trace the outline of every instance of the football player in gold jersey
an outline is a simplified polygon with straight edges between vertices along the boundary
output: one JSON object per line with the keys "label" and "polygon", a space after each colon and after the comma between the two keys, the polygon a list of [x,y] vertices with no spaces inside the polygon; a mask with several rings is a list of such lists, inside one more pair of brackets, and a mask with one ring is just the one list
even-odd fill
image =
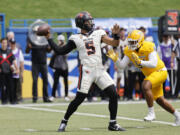
{"label": "football player in gold jersey", "polygon": [[179,112],[173,108],[171,104],[163,97],[163,83],[167,78],[167,70],[163,62],[159,57],[155,49],[155,44],[151,42],[145,41],[144,40],[144,36],[142,32],[138,30],[134,30],[128,33],[128,46],[125,48],[124,53],[125,54],[124,58],[120,61],[117,54],[112,50],[109,50],[107,55],[115,62],[117,67],[122,69],[126,67],[129,63],[131,60],[135,66],[141,69],[141,70],[145,76],[145,78],[142,84],[143,93],[144,93],[148,108],[149,111],[147,115],[144,119],[146,121],[151,121],[155,119],[156,118],[153,105],[153,100],[154,100],[163,108],[167,111],[175,116],[175,126],[180,126],[180,112]]}

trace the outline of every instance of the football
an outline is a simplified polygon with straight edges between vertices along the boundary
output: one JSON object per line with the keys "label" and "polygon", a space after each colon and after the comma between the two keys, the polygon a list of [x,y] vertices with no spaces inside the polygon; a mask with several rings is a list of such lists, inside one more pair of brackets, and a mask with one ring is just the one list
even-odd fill
{"label": "football", "polygon": [[37,31],[37,35],[40,36],[46,36],[50,30],[50,26],[48,24],[44,24],[40,26],[39,27]]}

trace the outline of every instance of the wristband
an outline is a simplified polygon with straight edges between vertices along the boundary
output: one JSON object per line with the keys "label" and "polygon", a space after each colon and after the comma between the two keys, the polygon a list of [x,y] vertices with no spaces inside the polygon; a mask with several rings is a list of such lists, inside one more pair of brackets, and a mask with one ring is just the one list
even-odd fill
{"label": "wristband", "polygon": [[112,34],[112,36],[115,40],[119,40],[120,38],[118,34]]}

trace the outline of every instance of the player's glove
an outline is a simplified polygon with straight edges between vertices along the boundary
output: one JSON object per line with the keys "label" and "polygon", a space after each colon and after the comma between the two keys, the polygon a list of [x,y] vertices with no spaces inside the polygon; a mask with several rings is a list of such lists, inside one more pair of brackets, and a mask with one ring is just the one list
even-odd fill
{"label": "player's glove", "polygon": [[141,61],[136,53],[132,52],[131,56],[135,63],[138,68],[142,68],[141,63]]}
{"label": "player's glove", "polygon": [[108,50],[108,51],[106,55],[110,58],[115,62],[118,60],[118,53],[115,53],[113,49],[112,49]]}

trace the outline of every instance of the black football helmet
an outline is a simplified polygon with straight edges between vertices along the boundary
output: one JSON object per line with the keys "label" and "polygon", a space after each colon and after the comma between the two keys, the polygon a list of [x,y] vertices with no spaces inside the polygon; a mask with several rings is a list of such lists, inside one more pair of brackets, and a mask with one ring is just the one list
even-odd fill
{"label": "black football helmet", "polygon": [[89,15],[91,14],[86,11],[84,11],[79,13],[78,13],[75,18],[76,27],[78,27],[89,32],[90,31],[93,29],[94,25],[93,19],[91,15]]}

